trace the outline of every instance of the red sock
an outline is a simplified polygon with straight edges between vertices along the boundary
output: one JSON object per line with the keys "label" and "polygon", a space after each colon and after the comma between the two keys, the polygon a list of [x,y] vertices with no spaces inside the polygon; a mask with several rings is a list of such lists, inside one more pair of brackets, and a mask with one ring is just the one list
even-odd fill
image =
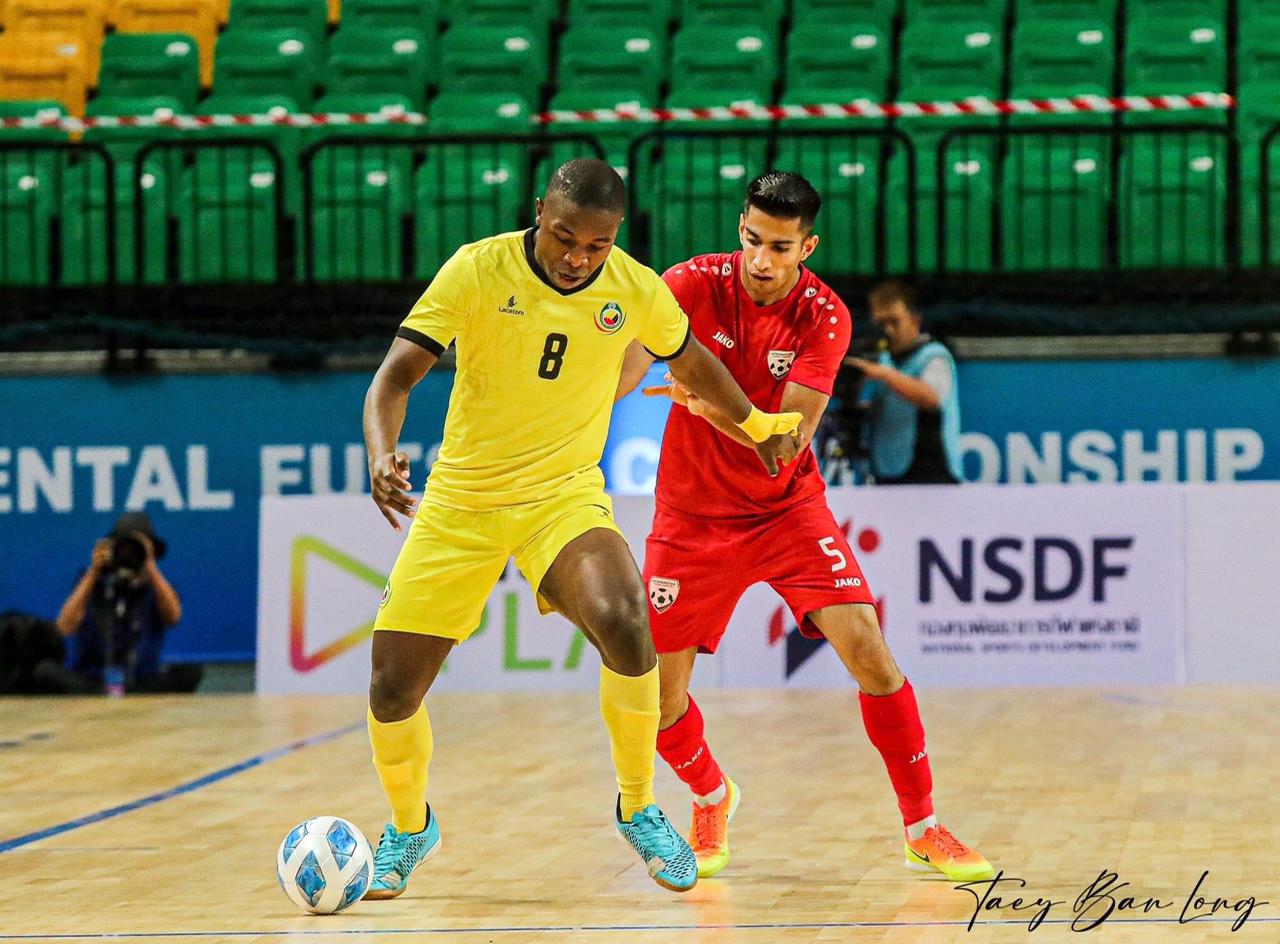
{"label": "red sock", "polygon": [[904,824],[909,825],[934,814],[934,809],[931,796],[932,778],[925,742],[925,735],[913,690],[908,680],[903,687],[892,695],[876,696],[860,693],[860,704],[865,727],[871,741],[881,754],[897,797]]}
{"label": "red sock", "polygon": [[695,795],[704,796],[713,792],[723,784],[723,775],[719,766],[712,756],[704,737],[704,722],[700,711],[694,700],[690,697],[687,711],[676,723],[658,732],[657,751],[671,767],[679,778],[690,787]]}

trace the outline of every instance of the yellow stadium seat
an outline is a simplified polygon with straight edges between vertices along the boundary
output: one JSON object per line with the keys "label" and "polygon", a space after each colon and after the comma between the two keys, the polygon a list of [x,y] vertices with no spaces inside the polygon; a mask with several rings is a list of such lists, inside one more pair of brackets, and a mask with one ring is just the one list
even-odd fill
{"label": "yellow stadium seat", "polygon": [[106,0],[0,0],[7,5],[4,22],[7,31],[15,33],[50,33],[75,36],[81,44],[85,55],[85,75],[91,87],[96,87],[101,44],[103,39],[106,16]]}
{"label": "yellow stadium seat", "polygon": [[21,35],[7,32],[0,36],[0,100],[55,100],[63,104],[70,115],[83,116],[87,95],[87,90],[84,67],[85,57],[79,42],[75,37],[52,34]]}
{"label": "yellow stadium seat", "polygon": [[120,32],[144,33],[165,32],[186,33],[197,42],[200,53],[201,86],[206,89],[212,86],[214,51],[218,26],[218,13],[216,0],[115,0],[112,16],[115,25]]}
{"label": "yellow stadium seat", "polygon": [[[341,18],[341,0],[328,0],[328,22],[331,27],[339,23]],[[4,0],[0,0],[0,4],[3,4]]]}

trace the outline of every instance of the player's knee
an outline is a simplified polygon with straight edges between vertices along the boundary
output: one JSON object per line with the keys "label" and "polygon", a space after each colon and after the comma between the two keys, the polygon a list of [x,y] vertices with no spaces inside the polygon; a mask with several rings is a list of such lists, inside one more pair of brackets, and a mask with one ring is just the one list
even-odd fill
{"label": "player's knee", "polygon": [[396,672],[382,671],[375,667],[372,673],[369,690],[369,707],[375,719],[385,723],[403,720],[410,717],[417,710],[424,694],[397,677]]}
{"label": "player's knee", "polygon": [[612,669],[624,668],[628,674],[638,674],[648,670],[655,659],[648,621],[648,600],[641,594],[615,594],[608,597],[597,598],[584,607],[582,615],[592,636],[600,641],[603,656]]}

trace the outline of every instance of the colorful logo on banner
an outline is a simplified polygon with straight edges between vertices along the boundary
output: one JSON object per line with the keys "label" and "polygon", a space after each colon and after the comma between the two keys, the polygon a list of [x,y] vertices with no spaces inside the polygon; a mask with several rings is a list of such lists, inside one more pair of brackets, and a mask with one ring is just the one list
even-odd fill
{"label": "colorful logo on banner", "polygon": [[610,302],[605,304],[597,314],[595,320],[597,328],[605,334],[614,334],[621,328],[625,320],[624,312],[616,302]]}
{"label": "colorful logo on banner", "polygon": [[388,575],[366,565],[316,538],[303,535],[294,540],[291,550],[290,604],[290,663],[296,671],[307,674],[371,637],[374,624],[372,620],[351,630],[326,646],[309,653],[306,647],[306,590],[309,558],[316,557],[373,586],[383,588],[383,604],[390,595]]}
{"label": "colorful logo on banner", "polygon": [[[768,645],[773,646],[784,642],[785,664],[785,678],[789,679],[811,658],[827,644],[824,638],[813,639],[805,636],[795,624],[788,627],[786,619],[788,608],[782,604],[773,611],[768,624]],[[859,552],[864,555],[874,553],[880,546],[881,540],[878,530],[866,527],[857,533],[856,545]],[[881,596],[876,599],[876,611],[882,632],[886,631],[885,614],[886,597]],[[841,530],[847,540],[855,524],[851,517],[840,524]]]}

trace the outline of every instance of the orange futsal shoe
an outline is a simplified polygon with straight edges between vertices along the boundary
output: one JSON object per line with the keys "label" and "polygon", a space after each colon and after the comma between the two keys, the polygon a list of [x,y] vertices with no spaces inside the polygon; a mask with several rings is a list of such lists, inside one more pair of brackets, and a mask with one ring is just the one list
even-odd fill
{"label": "orange futsal shoe", "polygon": [[923,837],[915,841],[905,834],[905,867],[912,870],[926,872],[937,871],[950,881],[959,883],[985,880],[994,877],[996,871],[981,854],[965,845],[943,826],[937,825],[927,829]]}
{"label": "orange futsal shoe", "polygon": [[726,793],[725,798],[715,805],[701,806],[695,801],[692,805],[692,822],[689,841],[697,860],[699,878],[711,877],[723,869],[729,861],[728,825],[740,802],[740,790],[733,781],[724,775]]}

